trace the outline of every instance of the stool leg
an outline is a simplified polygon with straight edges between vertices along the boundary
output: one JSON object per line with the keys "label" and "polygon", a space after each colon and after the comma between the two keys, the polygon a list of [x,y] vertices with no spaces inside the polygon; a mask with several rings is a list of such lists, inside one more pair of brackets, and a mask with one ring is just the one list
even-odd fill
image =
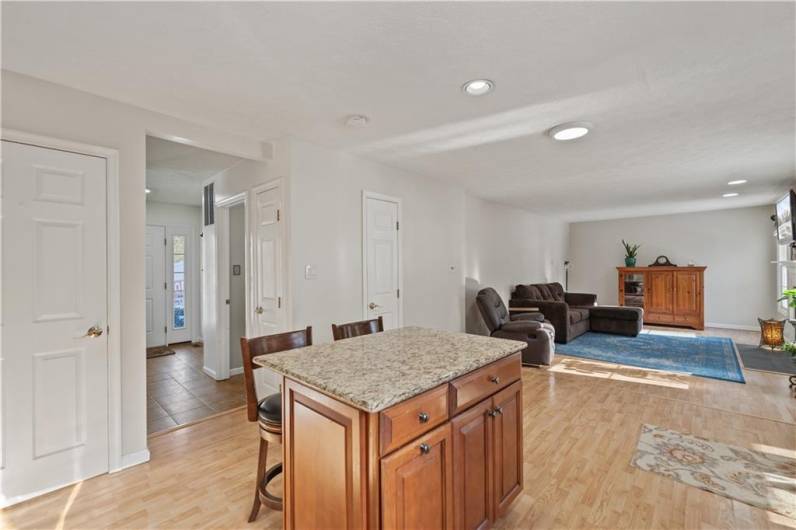
{"label": "stool leg", "polygon": [[268,442],[261,437],[260,436],[259,454],[258,461],[256,482],[252,510],[249,517],[248,522],[253,522],[257,517],[261,504],[259,491],[262,483],[265,477],[267,467],[266,467],[268,448]]}

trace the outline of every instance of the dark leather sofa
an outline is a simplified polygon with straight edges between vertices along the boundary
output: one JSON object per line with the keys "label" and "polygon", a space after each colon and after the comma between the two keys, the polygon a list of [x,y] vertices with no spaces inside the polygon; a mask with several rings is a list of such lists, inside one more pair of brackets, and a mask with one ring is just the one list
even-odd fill
{"label": "dark leather sofa", "polygon": [[549,323],[544,321],[544,316],[540,313],[522,313],[515,315],[510,315],[505,305],[497,292],[491,288],[486,288],[479,291],[476,297],[477,305],[491,336],[501,338],[523,341],[528,345],[521,353],[522,365],[551,365],[554,356],[553,329]]}
{"label": "dark leather sofa", "polygon": [[562,285],[557,283],[521,285],[516,286],[509,303],[511,307],[538,307],[540,311],[555,329],[555,343],[566,343],[590,329],[590,310],[596,303],[597,294],[577,293],[571,293],[565,292]]}

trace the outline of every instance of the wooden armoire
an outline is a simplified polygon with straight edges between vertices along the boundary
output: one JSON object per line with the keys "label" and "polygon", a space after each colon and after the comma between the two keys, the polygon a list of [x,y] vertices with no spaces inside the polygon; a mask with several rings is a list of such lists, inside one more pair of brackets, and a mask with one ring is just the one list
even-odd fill
{"label": "wooden armoire", "polygon": [[651,266],[649,267],[618,267],[618,304],[624,306],[642,307],[644,311],[644,322],[651,324],[682,326],[700,330],[704,329],[704,266],[689,266],[685,267],[669,266]]}

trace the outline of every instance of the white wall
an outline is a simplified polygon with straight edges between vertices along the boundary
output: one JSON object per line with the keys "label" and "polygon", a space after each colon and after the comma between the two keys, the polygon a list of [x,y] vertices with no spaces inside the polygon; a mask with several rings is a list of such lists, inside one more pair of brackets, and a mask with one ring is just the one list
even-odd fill
{"label": "white wall", "polygon": [[202,218],[201,207],[177,204],[171,204],[146,201],[146,224],[163,226],[167,227],[191,227],[192,236],[189,242],[188,254],[190,261],[188,265],[188,279],[190,283],[189,302],[191,337],[192,342],[201,342],[202,334],[200,302],[201,298],[200,277],[200,235],[202,228]]}
{"label": "white wall", "polygon": [[666,255],[674,263],[685,266],[690,260],[699,265],[705,265],[705,319],[707,325],[719,325],[758,327],[756,317],[772,317],[776,310],[776,289],[775,266],[770,263],[775,257],[774,227],[769,218],[773,212],[773,205],[695,213],[576,223],[570,225],[570,256],[572,263],[570,282],[572,290],[597,293],[599,304],[617,304],[617,266],[623,266],[624,253],[620,240],[642,244],[637,264],[647,266],[659,255]]}
{"label": "white wall", "polygon": [[[231,370],[238,371],[243,366],[240,345],[240,338],[246,336],[246,310],[245,301],[247,265],[245,261],[245,210],[243,204],[229,208],[229,248],[230,258],[229,262],[230,296],[230,305],[229,309],[230,319],[229,354],[230,358],[229,365]],[[232,271],[234,265],[240,265],[240,275],[233,275]]]}
{"label": "white wall", "polygon": [[466,201],[466,251],[465,266],[466,296],[465,300],[466,330],[472,333],[487,334],[487,329],[475,303],[476,292],[485,287],[492,287],[500,294],[507,306],[513,286],[522,283],[564,282],[563,262],[566,258],[568,235],[568,223],[559,220],[533,214],[526,211],[467,196]]}
{"label": "white wall", "polygon": [[[455,330],[463,330],[464,190],[437,180],[416,175],[300,141],[291,141],[290,160],[290,199],[291,267],[293,286],[293,327],[298,328],[311,323],[315,342],[331,341],[330,323],[363,319],[362,288],[362,190],[377,192],[402,199],[403,283],[404,324]],[[317,279],[304,280],[304,266],[312,264],[317,273]]]}
{"label": "white wall", "polygon": [[146,457],[146,397],[145,347],[144,271],[145,205],[145,138],[148,133],[160,136],[189,138],[198,146],[247,158],[261,158],[266,147],[262,142],[219,131],[51,83],[3,70],[2,75],[2,127],[83,143],[117,149],[119,153],[120,195],[122,199],[119,207],[121,238],[121,324],[122,424],[122,451],[124,464],[134,463]]}

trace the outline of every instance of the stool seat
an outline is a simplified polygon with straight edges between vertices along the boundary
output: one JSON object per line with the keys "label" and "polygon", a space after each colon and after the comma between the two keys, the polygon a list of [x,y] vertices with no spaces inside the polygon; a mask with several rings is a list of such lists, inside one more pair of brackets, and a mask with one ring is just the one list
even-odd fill
{"label": "stool seat", "polygon": [[282,398],[281,393],[277,393],[268,396],[258,402],[258,419],[271,423],[281,423],[282,419]]}

